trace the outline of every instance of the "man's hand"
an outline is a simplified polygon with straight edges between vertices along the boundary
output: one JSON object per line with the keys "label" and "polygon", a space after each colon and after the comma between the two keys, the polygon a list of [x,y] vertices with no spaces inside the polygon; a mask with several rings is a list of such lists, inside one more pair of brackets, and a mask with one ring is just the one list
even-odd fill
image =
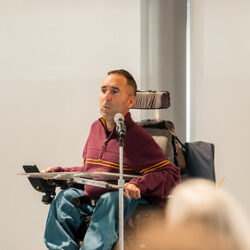
{"label": "man's hand", "polygon": [[42,170],[39,172],[43,173],[54,172],[54,169],[52,168],[47,168],[46,170]]}
{"label": "man's hand", "polygon": [[126,183],[124,186],[125,194],[126,198],[132,198],[130,197],[137,199],[141,198],[140,189],[135,185],[130,183]]}

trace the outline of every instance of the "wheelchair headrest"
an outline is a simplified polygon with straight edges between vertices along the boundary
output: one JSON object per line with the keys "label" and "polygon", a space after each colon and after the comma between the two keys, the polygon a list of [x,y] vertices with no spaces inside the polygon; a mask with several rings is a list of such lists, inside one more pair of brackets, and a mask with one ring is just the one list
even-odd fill
{"label": "wheelchair headrest", "polygon": [[136,98],[135,103],[132,108],[133,109],[167,109],[170,105],[170,96],[169,92],[165,91],[137,91],[136,94]]}

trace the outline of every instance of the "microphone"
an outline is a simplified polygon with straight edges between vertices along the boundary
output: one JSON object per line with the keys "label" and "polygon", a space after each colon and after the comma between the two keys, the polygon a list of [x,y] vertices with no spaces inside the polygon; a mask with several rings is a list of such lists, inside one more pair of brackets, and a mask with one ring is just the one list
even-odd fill
{"label": "microphone", "polygon": [[116,124],[116,131],[118,135],[120,138],[124,138],[126,134],[126,127],[124,123],[124,116],[120,113],[116,113],[114,117],[114,121]]}

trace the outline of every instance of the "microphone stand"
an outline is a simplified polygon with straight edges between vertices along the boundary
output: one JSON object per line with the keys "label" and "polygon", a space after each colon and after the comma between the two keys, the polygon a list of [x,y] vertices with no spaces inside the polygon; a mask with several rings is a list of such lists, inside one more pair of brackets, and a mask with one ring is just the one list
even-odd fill
{"label": "microphone stand", "polygon": [[119,113],[117,113],[114,117],[114,121],[116,124],[116,131],[119,138],[119,178],[118,182],[119,196],[119,250],[124,250],[124,186],[125,182],[123,178],[123,148],[124,144],[123,140],[126,134],[126,127],[124,123],[124,118],[123,114]]}
{"label": "microphone stand", "polygon": [[124,145],[122,136],[119,136],[119,177],[118,183],[119,193],[119,250],[124,250],[124,186],[125,182],[123,178],[123,145]]}

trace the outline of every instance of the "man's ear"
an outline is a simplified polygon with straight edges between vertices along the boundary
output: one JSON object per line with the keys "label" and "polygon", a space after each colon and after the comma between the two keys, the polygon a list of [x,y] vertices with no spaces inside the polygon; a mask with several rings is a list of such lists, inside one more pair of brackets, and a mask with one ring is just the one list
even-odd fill
{"label": "man's ear", "polygon": [[132,94],[129,98],[129,109],[132,108],[135,102],[135,98],[137,98],[133,95]]}

